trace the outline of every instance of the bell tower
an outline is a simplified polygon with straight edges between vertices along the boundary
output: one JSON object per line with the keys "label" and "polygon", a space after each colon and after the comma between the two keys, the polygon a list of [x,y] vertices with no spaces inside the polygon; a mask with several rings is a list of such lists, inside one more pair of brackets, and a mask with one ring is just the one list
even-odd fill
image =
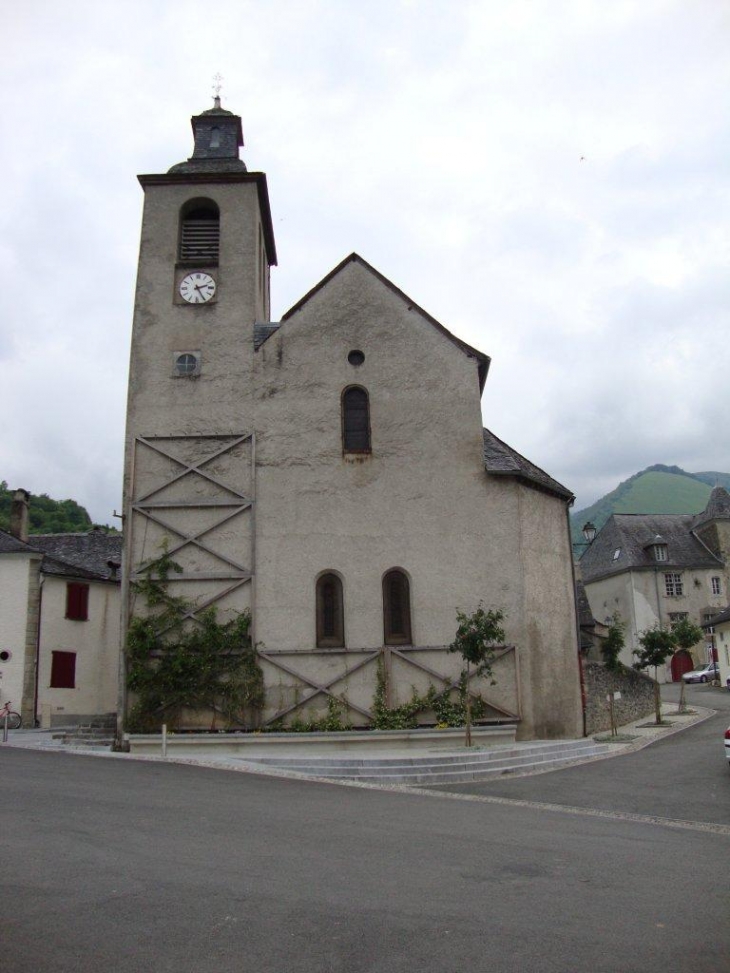
{"label": "bell tower", "polygon": [[217,94],[212,108],[192,117],[193,155],[162,174],[139,175],[144,201],[131,347],[125,447],[124,498],[125,565],[123,579],[123,631],[136,609],[133,584],[166,548],[182,571],[174,575],[175,591],[197,605],[190,618],[206,606],[239,611],[253,606],[252,590],[255,576],[253,527],[255,440],[253,428],[253,385],[254,325],[270,320],[269,276],[276,254],[265,173],[249,171],[238,155],[244,141],[240,117],[224,109]]}

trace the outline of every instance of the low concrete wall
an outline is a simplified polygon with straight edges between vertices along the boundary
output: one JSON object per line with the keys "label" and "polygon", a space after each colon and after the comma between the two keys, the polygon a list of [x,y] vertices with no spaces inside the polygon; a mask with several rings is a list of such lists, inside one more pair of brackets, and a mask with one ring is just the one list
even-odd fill
{"label": "low concrete wall", "polygon": [[[179,756],[236,756],[244,760],[248,756],[274,755],[278,752],[314,753],[320,755],[345,751],[366,751],[391,749],[436,750],[455,750],[464,746],[464,728],[440,729],[352,731],[321,733],[261,733],[167,734],[167,752]],[[511,744],[515,741],[516,727],[513,723],[501,726],[472,727],[472,743],[478,747]],[[125,736],[131,753],[160,755],[162,748],[162,734],[130,734]]]}
{"label": "low concrete wall", "polygon": [[620,726],[646,716],[654,714],[654,683],[648,676],[633,669],[624,668],[619,672],[609,672],[603,663],[583,661],[586,696],[586,730],[588,735],[610,729],[609,705],[607,699],[609,693],[621,692],[621,698],[613,703],[616,724]]}

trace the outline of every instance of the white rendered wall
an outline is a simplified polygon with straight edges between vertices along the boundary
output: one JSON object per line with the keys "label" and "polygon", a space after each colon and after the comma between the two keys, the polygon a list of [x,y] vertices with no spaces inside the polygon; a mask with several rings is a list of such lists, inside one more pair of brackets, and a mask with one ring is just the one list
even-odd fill
{"label": "white rendered wall", "polygon": [[12,709],[20,712],[23,693],[23,683],[26,654],[27,613],[29,589],[29,571],[31,558],[23,554],[0,555],[0,650],[7,650],[12,654],[9,661],[0,663],[0,703],[11,701]]}
{"label": "white rendered wall", "polygon": [[[74,717],[112,713],[117,709],[117,677],[119,642],[119,584],[90,582],[87,621],[78,621],[65,618],[67,579],[46,575],[43,584],[41,624],[41,643],[38,689],[38,716],[49,712],[53,723],[59,724]],[[50,688],[52,651],[76,652],[76,687],[72,689]]]}

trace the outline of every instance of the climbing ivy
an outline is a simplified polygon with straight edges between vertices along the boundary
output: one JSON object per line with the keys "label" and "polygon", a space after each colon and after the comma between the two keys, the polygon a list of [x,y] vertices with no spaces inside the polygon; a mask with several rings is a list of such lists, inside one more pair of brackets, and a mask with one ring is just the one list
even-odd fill
{"label": "climbing ivy", "polygon": [[[456,727],[465,725],[467,716],[466,672],[462,672],[460,679],[457,698],[452,699],[448,690],[440,692],[431,684],[424,694],[419,694],[413,688],[411,698],[399,706],[391,708],[387,706],[387,678],[382,658],[378,660],[375,692],[373,702],[373,728],[378,729],[412,729],[418,727],[417,714],[424,710],[433,710],[439,727]],[[481,719],[486,711],[486,704],[480,694],[472,698],[471,707],[473,719]]]}
{"label": "climbing ivy", "polygon": [[212,711],[212,729],[216,728],[217,715],[221,714],[227,726],[245,724],[245,710],[259,711],[264,706],[264,680],[250,636],[251,615],[247,610],[224,622],[219,622],[215,608],[209,608],[196,614],[196,621],[186,627],[184,615],[193,609],[193,603],[169,592],[170,573],[182,573],[180,567],[165,550],[161,557],[147,567],[141,580],[134,585],[135,592],[145,599],[147,613],[131,619],[127,637],[128,687],[137,697],[128,719],[128,729],[134,732],[157,729],[162,721],[175,728],[184,709]]}

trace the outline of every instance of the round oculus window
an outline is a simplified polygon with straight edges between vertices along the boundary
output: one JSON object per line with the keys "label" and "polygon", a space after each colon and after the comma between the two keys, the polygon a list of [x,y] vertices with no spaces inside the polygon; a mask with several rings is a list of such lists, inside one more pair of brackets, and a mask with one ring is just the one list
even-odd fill
{"label": "round oculus window", "polygon": [[175,364],[177,373],[181,375],[191,375],[195,374],[198,368],[198,361],[195,355],[187,353],[177,357]]}
{"label": "round oculus window", "polygon": [[348,361],[351,365],[355,366],[359,366],[363,364],[365,359],[365,354],[360,350],[352,350],[348,355]]}

